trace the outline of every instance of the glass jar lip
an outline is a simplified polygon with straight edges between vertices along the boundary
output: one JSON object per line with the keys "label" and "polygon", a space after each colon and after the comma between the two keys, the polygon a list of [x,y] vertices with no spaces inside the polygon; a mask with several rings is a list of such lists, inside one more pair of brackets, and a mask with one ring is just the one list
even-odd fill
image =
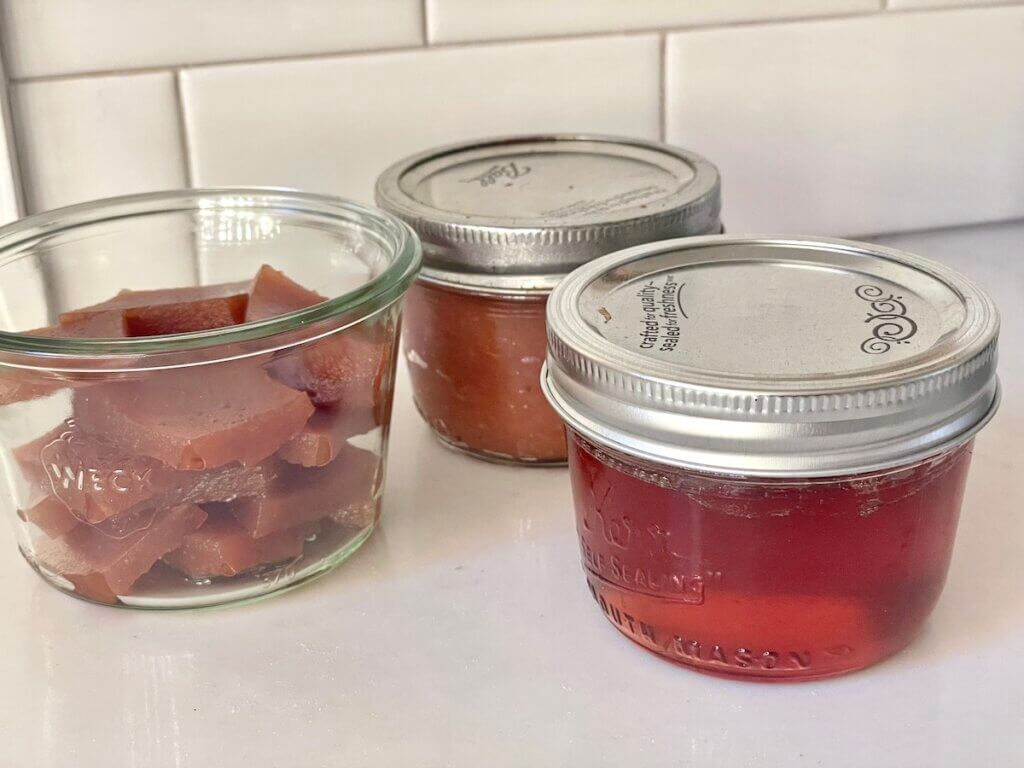
{"label": "glass jar lip", "polygon": [[567,272],[560,273],[528,275],[477,274],[438,270],[423,266],[417,278],[418,282],[439,286],[455,291],[483,295],[519,297],[548,297],[557,284],[567,276]]}
{"label": "glass jar lip", "polygon": [[[0,228],[0,269],[22,256],[9,252],[30,241],[83,226],[136,217],[194,210],[241,210],[284,209],[291,213],[308,213],[371,228],[390,239],[395,257],[385,270],[356,289],[295,312],[218,329],[163,336],[104,339],[64,339],[0,331],[0,351],[28,356],[77,358],[185,352],[235,343],[256,341],[303,328],[360,308],[366,310],[355,322],[400,298],[415,278],[421,265],[420,241],[411,227],[387,212],[335,196],[305,192],[287,187],[256,187],[212,187],[169,190],[111,197],[58,208],[26,217]],[[245,201],[234,205],[225,204],[232,199]]]}

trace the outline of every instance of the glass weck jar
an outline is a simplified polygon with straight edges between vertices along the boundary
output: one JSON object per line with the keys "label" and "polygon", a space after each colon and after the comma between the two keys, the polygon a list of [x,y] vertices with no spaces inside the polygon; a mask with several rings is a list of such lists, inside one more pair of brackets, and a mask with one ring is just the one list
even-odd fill
{"label": "glass weck jar", "polygon": [[698,155],[664,145],[631,139],[575,135],[551,135],[480,140],[427,151],[397,162],[377,179],[376,203],[412,226],[424,243],[424,267],[407,300],[404,345],[417,408],[441,442],[483,459],[526,464],[565,464],[565,432],[537,385],[545,351],[545,308],[550,291],[567,272],[596,257],[632,245],[666,238],[719,232],[720,184],[716,168]]}
{"label": "glass weck jar", "polygon": [[999,389],[995,372],[998,317],[990,298],[968,280],[941,264],[881,247],[822,239],[749,239],[721,236],[654,243],[605,256],[573,272],[555,290],[548,306],[549,344],[543,387],[566,423],[570,443],[570,473],[584,570],[592,595],[614,627],[651,652],[702,671],[750,679],[785,680],[825,677],[863,668],[901,649],[915,636],[936,603],[946,578],[975,435],[996,410]]}
{"label": "glass weck jar", "polygon": [[211,189],[137,195],[81,204],[27,218],[0,229],[0,459],[4,468],[2,511],[15,524],[22,555],[52,586],[91,601],[142,608],[199,607],[258,597],[299,584],[341,562],[370,535],[378,518],[388,434],[401,301],[417,270],[420,256],[416,235],[388,214],[332,198],[265,189]]}

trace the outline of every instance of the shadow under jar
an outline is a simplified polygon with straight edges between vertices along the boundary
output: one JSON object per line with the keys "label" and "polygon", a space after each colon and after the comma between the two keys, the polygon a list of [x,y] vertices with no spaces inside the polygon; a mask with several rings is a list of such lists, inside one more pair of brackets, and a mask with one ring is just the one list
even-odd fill
{"label": "shadow under jar", "polygon": [[560,135],[515,137],[469,142],[424,152],[396,163],[377,180],[376,203],[409,223],[424,243],[424,268],[408,296],[404,345],[417,407],[442,443],[483,459],[524,464],[564,464],[567,458],[564,428],[537,385],[546,347],[545,308],[550,291],[566,273],[600,255],[657,239],[720,232],[718,170],[697,155],[660,144],[612,137]]}
{"label": "shadow under jar", "polygon": [[416,234],[387,214],[333,198],[266,189],[211,189],[126,196],[51,211],[0,228],[0,459],[3,471],[3,511],[15,524],[22,555],[49,583],[78,597],[107,604],[158,609],[201,607],[260,597],[304,582],[345,560],[372,533],[379,514],[391,406],[401,301],[420,264]]}
{"label": "shadow under jar", "polygon": [[568,425],[570,473],[583,563],[590,591],[610,622],[630,639],[662,657],[704,672],[758,680],[814,679],[864,668],[902,649],[918,633],[940,595],[949,565],[975,434],[992,417],[999,399],[995,369],[998,316],[990,299],[964,277],[937,263],[885,248],[835,240],[734,238],[723,236],[670,241],[634,248],[597,260],[566,277],[553,294],[548,307],[549,351],[542,382],[547,396]]}

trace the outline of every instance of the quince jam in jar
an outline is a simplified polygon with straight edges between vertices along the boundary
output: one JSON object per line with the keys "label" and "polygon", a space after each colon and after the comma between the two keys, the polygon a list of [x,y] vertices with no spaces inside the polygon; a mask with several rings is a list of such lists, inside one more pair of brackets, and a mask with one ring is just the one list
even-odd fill
{"label": "quince jam in jar", "polygon": [[664,242],[605,257],[570,275],[551,296],[545,392],[568,425],[570,471],[582,560],[590,592],[612,625],[640,646],[675,662],[708,673],[760,680],[816,679],[860,669],[899,651],[915,637],[936,603],[946,579],[975,435],[996,409],[995,345],[999,326],[995,309],[983,291],[948,268],[911,255],[847,242],[797,239],[777,241],[713,237]]}
{"label": "quince jam in jar", "polygon": [[564,463],[567,454],[564,425],[543,396],[539,381],[546,341],[545,322],[546,296],[498,296],[472,293],[421,281],[411,288],[407,298],[406,355],[418,409],[439,438],[454,447],[469,450],[497,460],[543,463]]}
{"label": "quince jam in jar", "polygon": [[409,223],[424,242],[424,269],[408,296],[404,345],[417,407],[438,438],[447,445],[480,458],[522,464],[563,464],[567,459],[563,422],[542,395],[538,383],[545,353],[545,307],[552,288],[570,270],[608,252],[663,238],[719,232],[719,183],[716,168],[695,154],[654,143],[594,136],[529,136],[471,142],[425,152],[396,163],[377,180],[377,204]]}
{"label": "quince jam in jar", "polygon": [[232,189],[165,192],[105,200],[41,214],[0,229],[0,301],[11,307],[0,323],[0,508],[13,523],[24,559],[52,586],[85,600],[124,607],[163,609],[206,607],[259,598],[302,584],[343,562],[372,534],[380,514],[402,299],[419,266],[419,242],[408,227],[386,214],[340,200],[288,191]]}

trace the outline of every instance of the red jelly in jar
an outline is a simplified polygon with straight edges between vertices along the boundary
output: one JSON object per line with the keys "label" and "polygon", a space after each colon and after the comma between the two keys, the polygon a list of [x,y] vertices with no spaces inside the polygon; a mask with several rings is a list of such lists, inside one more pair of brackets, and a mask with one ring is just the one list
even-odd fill
{"label": "red jelly in jar", "polygon": [[942,265],[888,249],[841,241],[709,237],[667,241],[612,254],[576,270],[554,291],[548,307],[549,351],[542,386],[568,426],[570,471],[583,564],[591,593],[610,622],[631,640],[656,654],[701,671],[747,679],[789,680],[827,677],[863,668],[901,650],[918,633],[940,595],[949,565],[975,434],[993,416],[998,400],[995,356],[999,317],[989,298],[968,280]]}
{"label": "red jelly in jar", "polygon": [[393,165],[377,182],[377,204],[409,223],[424,243],[424,270],[407,298],[404,345],[417,407],[436,435],[449,446],[488,460],[528,464],[560,464],[567,460],[564,426],[537,385],[546,347],[545,308],[551,289],[570,270],[603,254],[655,239],[720,232],[718,172],[710,163],[691,153],[651,142],[592,136],[530,136],[472,142],[424,152]]}

